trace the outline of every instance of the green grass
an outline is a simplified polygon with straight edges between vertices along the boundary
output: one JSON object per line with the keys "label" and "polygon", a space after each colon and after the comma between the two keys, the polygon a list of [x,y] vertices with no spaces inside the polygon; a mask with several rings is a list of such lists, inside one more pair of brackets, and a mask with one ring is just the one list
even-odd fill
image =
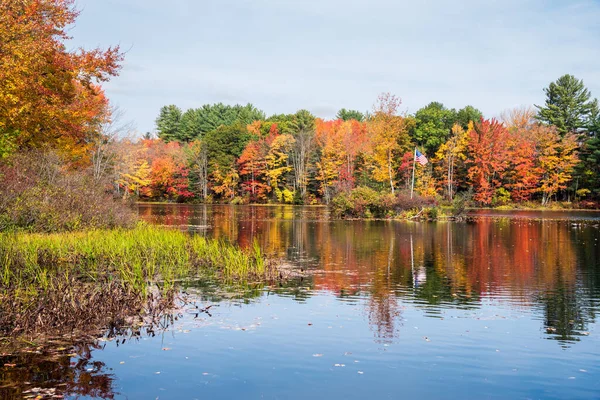
{"label": "green grass", "polygon": [[109,326],[126,326],[132,318],[155,317],[166,311],[174,304],[178,281],[199,278],[218,279],[230,285],[245,286],[276,279],[278,274],[272,263],[267,262],[257,243],[250,249],[244,250],[223,241],[209,239],[175,230],[139,224],[136,228],[45,234],[23,233],[0,233],[0,334],[15,336],[42,335],[101,330]]}
{"label": "green grass", "polygon": [[150,282],[160,282],[167,287],[172,286],[177,280],[205,273],[214,273],[228,281],[258,281],[268,279],[271,272],[258,245],[247,251],[224,242],[165,228],[153,227],[141,224],[133,229],[96,230],[53,234],[0,234],[0,258],[2,265],[0,272],[0,288],[18,288],[24,290],[46,290],[51,288],[56,274],[71,275],[85,281],[95,281],[101,276],[107,275],[127,287],[144,292]]}

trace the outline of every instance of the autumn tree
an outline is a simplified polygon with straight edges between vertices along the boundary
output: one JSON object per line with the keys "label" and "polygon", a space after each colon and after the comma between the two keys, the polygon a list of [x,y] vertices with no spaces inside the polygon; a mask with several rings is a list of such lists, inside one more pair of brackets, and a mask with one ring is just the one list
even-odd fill
{"label": "autumn tree", "polygon": [[395,193],[396,180],[399,160],[402,154],[410,148],[410,140],[406,123],[405,118],[401,116],[397,115],[401,102],[399,98],[389,93],[385,93],[380,95],[374,107],[374,113],[367,125],[371,141],[372,171],[373,177],[376,181],[389,183],[392,194]]}
{"label": "autumn tree", "polygon": [[107,114],[108,103],[99,85],[118,73],[122,56],[117,46],[103,50],[98,48],[88,51],[82,49],[68,50],[64,43],[69,37],[66,30],[77,20],[78,12],[74,7],[74,0],[25,0],[19,1],[1,0],[0,8],[0,156],[19,147],[54,146],[80,160],[88,155],[87,140],[98,132],[98,128]]}
{"label": "autumn tree", "polygon": [[268,146],[267,141],[263,139],[259,139],[248,143],[237,161],[239,174],[242,178],[242,190],[250,194],[252,201],[262,200],[266,200],[270,187],[266,182],[266,154],[268,151]]}
{"label": "autumn tree", "polygon": [[537,129],[540,129],[539,122],[535,120],[535,112],[532,108],[526,107],[512,109],[503,113],[502,118],[507,128],[508,132],[507,140],[505,144],[507,151],[507,169],[505,177],[505,186],[510,192],[512,199],[516,201],[520,201],[531,200],[532,196],[539,190],[539,184],[541,176],[541,169],[539,163],[539,152],[541,144],[538,140],[536,133]]}
{"label": "autumn tree", "polygon": [[287,187],[286,175],[292,170],[289,161],[289,155],[294,144],[295,140],[293,136],[289,134],[276,134],[269,143],[269,150],[265,158],[266,164],[266,174],[268,182],[277,201],[282,202],[291,203],[293,199],[293,194]]}
{"label": "autumn tree", "polygon": [[557,130],[553,127],[543,126],[537,126],[534,132],[539,148],[539,167],[541,171],[540,187],[539,189],[542,194],[542,204],[547,204],[551,199],[555,195],[561,190],[565,190],[572,177],[572,173],[576,164],[578,163],[578,154],[577,150],[578,146],[577,137],[574,133],[567,133],[561,136]]}
{"label": "autumn tree", "polygon": [[466,150],[468,138],[467,133],[474,129],[473,122],[470,122],[466,131],[461,125],[457,123],[452,127],[450,135],[447,141],[440,146],[436,154],[436,160],[442,161],[437,165],[441,171],[442,181],[445,188],[448,199],[452,201],[458,186],[457,169],[464,164],[466,157]]}
{"label": "autumn tree", "polygon": [[494,119],[490,120],[483,119],[478,123],[474,124],[473,128],[468,133],[467,150],[468,156],[466,162],[468,169],[468,178],[475,191],[474,200],[482,204],[490,204],[496,192],[501,186],[504,172],[507,165],[507,160],[506,141],[508,137],[508,132],[503,124]]}

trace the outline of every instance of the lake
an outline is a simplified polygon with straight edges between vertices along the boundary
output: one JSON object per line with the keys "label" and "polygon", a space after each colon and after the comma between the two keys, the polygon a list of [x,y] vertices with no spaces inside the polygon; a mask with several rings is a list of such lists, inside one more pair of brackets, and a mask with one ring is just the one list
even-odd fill
{"label": "lake", "polygon": [[327,208],[283,206],[221,206],[140,204],[139,215],[152,224],[174,226],[200,235],[221,238],[247,248],[257,241],[267,254],[299,272],[299,277],[280,285],[232,292],[209,282],[186,282],[184,290],[190,301],[174,318],[165,320],[164,330],[114,338],[80,346],[74,354],[26,354],[19,357],[17,367],[3,368],[0,375],[0,398],[21,398],[13,383],[19,382],[34,393],[63,393],[72,398],[193,399],[418,398],[509,399],[587,399],[600,397],[600,332],[596,316],[600,310],[600,212],[476,211],[472,222],[330,221]]}

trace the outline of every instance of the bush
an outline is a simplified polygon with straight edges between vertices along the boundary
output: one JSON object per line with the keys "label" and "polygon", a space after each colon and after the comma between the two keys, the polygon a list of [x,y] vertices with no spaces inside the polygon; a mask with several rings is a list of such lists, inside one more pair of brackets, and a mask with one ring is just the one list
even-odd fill
{"label": "bush", "polygon": [[[435,199],[421,197],[416,195],[411,199],[409,194],[403,193],[396,195],[389,193],[379,193],[371,188],[363,187],[358,187],[350,191],[341,192],[333,198],[331,204],[333,215],[337,217],[348,218],[385,218],[397,216],[403,211],[418,209],[425,207],[432,207],[436,206]],[[433,219],[437,218],[437,210],[435,216]]]}
{"label": "bush", "polygon": [[492,199],[492,205],[499,206],[508,204],[510,202],[511,198],[510,192],[504,188],[503,189],[502,187],[497,189],[493,198]]}
{"label": "bush", "polygon": [[467,207],[469,207],[471,203],[472,199],[472,191],[467,192],[463,193],[457,193],[452,202],[451,213],[452,217],[460,219],[463,218],[466,214]]}
{"label": "bush", "polygon": [[53,152],[30,151],[16,154],[0,165],[0,230],[25,230],[43,232],[67,231],[90,228],[111,228],[135,225],[136,217],[134,211],[124,203],[113,199],[110,186],[94,181],[86,170],[68,170],[61,157]]}

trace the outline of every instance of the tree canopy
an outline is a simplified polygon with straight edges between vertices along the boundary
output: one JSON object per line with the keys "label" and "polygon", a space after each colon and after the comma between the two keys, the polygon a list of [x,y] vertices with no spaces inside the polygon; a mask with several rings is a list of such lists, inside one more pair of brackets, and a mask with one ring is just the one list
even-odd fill
{"label": "tree canopy", "polygon": [[555,126],[561,134],[571,133],[581,133],[586,132],[596,123],[591,116],[597,115],[598,105],[597,99],[592,100],[591,93],[585,86],[582,80],[577,79],[572,75],[566,74],[557,79],[555,82],[551,82],[548,87],[544,89],[546,96],[545,106],[536,106],[539,110],[537,118],[544,123]]}
{"label": "tree canopy", "polygon": [[99,84],[118,74],[122,57],[118,46],[103,50],[98,48],[90,50],[78,49],[68,51],[65,42],[69,37],[66,29],[75,22],[78,14],[74,7],[74,0],[39,0],[5,1],[1,2],[0,23],[0,156],[20,147],[37,147],[44,144],[56,147],[80,159],[85,151],[82,145],[90,135],[97,134],[99,125],[108,117],[108,102]]}

